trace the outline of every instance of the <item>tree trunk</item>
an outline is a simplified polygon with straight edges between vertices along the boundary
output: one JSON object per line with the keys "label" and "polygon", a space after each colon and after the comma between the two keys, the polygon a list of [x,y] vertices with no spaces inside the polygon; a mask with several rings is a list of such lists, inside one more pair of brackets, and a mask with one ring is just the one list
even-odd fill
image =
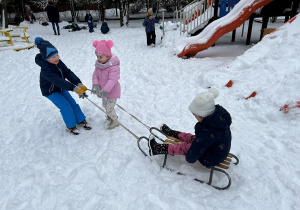
{"label": "tree trunk", "polygon": [[3,19],[3,9],[4,11],[4,15],[5,21],[3,26],[1,27],[6,28],[8,27],[8,21],[7,6],[7,0],[2,0],[2,7],[1,16],[2,18],[1,19],[3,23],[2,17]]}
{"label": "tree trunk", "polygon": [[99,15],[99,19],[103,22],[105,18],[105,10],[104,6],[103,1],[100,1],[98,4]]}
{"label": "tree trunk", "polygon": [[149,0],[149,8],[147,9],[152,8],[153,8],[153,0]]}
{"label": "tree trunk", "polygon": [[119,0],[119,4],[120,16],[120,26],[121,28],[124,24],[123,21],[123,10],[121,0]]}
{"label": "tree trunk", "polygon": [[77,16],[76,18],[77,15],[76,10],[76,6],[74,0],[70,0],[70,11],[71,9],[72,22],[78,23],[77,22]]}
{"label": "tree trunk", "polygon": [[126,18],[126,26],[130,25],[129,24],[129,1],[126,1],[126,6],[127,4],[126,9],[127,7],[126,11],[127,9]]}
{"label": "tree trunk", "polygon": [[115,1],[115,5],[116,13],[116,17],[118,17],[118,5],[116,0]]}

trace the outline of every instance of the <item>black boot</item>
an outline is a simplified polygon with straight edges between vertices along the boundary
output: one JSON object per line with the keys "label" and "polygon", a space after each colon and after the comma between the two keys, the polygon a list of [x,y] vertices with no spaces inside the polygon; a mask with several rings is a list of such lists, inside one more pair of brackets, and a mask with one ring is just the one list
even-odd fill
{"label": "black boot", "polygon": [[54,31],[54,35],[57,35],[56,31]]}
{"label": "black boot", "polygon": [[178,138],[178,134],[181,133],[181,132],[170,129],[166,124],[164,124],[161,126],[161,130],[167,135],[171,137]]}
{"label": "black boot", "polygon": [[77,125],[79,125],[79,126],[83,127],[84,130],[91,130],[92,128],[87,122],[85,119],[84,121],[83,121]]}
{"label": "black boot", "polygon": [[156,139],[151,139],[149,142],[149,155],[152,156],[162,154],[168,154],[168,144],[159,144],[154,140]]}

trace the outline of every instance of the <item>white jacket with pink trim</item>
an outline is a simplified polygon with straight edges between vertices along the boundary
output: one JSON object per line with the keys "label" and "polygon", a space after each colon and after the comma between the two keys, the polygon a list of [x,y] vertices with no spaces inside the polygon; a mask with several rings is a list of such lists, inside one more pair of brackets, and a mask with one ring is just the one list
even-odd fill
{"label": "white jacket with pink trim", "polygon": [[100,89],[100,90],[104,90],[108,92],[108,98],[120,98],[121,91],[121,87],[119,82],[118,81],[120,78],[120,61],[118,57],[117,56],[113,56],[108,62],[112,62],[114,61],[118,63],[117,65],[112,66],[103,69],[95,68],[93,75],[93,85],[99,85]]}

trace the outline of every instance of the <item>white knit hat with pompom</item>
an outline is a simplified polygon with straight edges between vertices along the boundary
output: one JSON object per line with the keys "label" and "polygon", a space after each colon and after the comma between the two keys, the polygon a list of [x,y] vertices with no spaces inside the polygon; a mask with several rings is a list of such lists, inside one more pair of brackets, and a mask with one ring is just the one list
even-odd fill
{"label": "white knit hat with pompom", "polygon": [[189,109],[192,113],[202,117],[206,117],[214,113],[215,109],[215,103],[214,99],[218,97],[218,90],[214,88],[209,89],[211,90],[198,94],[196,97],[189,106]]}

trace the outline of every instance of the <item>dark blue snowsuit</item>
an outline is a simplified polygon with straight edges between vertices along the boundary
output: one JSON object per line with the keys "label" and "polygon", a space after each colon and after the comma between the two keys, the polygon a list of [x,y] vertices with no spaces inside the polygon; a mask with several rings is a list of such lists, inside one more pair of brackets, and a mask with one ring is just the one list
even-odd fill
{"label": "dark blue snowsuit", "polygon": [[231,122],[231,117],[227,110],[220,105],[216,105],[215,112],[211,115],[204,118],[202,122],[198,122],[195,126],[195,134],[196,136],[191,145],[186,155],[186,161],[190,163],[194,163],[198,160],[202,165],[207,166],[214,166],[224,161],[229,153],[231,146],[231,133],[230,128]]}
{"label": "dark blue snowsuit", "polygon": [[148,15],[143,22],[143,24],[142,24],[145,28],[147,40],[147,44],[148,46],[152,44],[154,44],[155,46],[156,40],[155,27],[155,23],[158,23],[159,21],[159,19],[153,18],[151,21]]}
{"label": "dark blue snowsuit", "polygon": [[85,120],[85,116],[81,110],[79,106],[69,93],[68,91],[73,91],[74,88],[81,82],[79,78],[60,60],[57,65],[49,63],[43,59],[40,53],[36,55],[35,60],[36,64],[41,67],[40,78],[40,88],[43,96],[47,97],[50,100],[59,108],[62,116],[65,123],[68,128],[72,128],[76,126],[76,124],[80,123]]}

